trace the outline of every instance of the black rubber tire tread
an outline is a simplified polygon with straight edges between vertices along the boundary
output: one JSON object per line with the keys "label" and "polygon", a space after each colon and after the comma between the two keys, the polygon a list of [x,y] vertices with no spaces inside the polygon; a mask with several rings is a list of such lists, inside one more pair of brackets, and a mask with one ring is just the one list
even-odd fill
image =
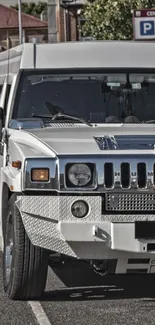
{"label": "black rubber tire tread", "polygon": [[[6,284],[4,268],[3,271],[4,289],[9,298],[15,300],[26,300],[39,299],[42,295],[44,291],[46,283],[47,274],[48,266],[48,257],[49,255],[47,251],[39,247],[32,245],[28,237],[24,228],[21,216],[19,211],[15,205],[16,196],[17,195],[13,194],[10,199],[8,205],[8,216],[11,211],[13,217],[14,233],[14,245],[12,266],[10,278],[10,282]],[[4,246],[5,244],[5,233],[4,235]],[[4,259],[3,261],[3,269],[4,267]]]}

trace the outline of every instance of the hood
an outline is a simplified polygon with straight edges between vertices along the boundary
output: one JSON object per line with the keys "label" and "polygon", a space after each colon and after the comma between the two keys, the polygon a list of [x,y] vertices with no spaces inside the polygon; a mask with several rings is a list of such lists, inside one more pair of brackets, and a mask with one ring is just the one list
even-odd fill
{"label": "hood", "polygon": [[155,153],[155,125],[135,125],[120,125],[110,126],[110,125],[102,127],[77,127],[64,128],[57,127],[53,128],[37,129],[24,131],[24,133],[27,132],[33,137],[38,140],[47,147],[59,155],[68,155],[85,154],[89,155],[94,154],[107,154],[111,151],[117,154],[121,151],[127,150],[129,154],[134,154],[138,151],[144,153]]}

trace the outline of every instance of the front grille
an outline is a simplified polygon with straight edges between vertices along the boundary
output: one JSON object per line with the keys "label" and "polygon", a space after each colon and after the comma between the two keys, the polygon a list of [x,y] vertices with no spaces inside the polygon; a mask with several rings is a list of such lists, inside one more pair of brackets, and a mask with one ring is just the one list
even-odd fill
{"label": "front grille", "polygon": [[130,184],[130,167],[129,163],[122,163],[121,166],[121,182],[122,188],[129,188]]}
{"label": "front grille", "polygon": [[138,184],[139,188],[144,188],[146,185],[146,180],[147,182],[146,177],[146,164],[144,163],[138,163],[137,166]]}
{"label": "front grille", "polygon": [[110,162],[106,162],[104,165],[104,185],[106,189],[114,188],[119,186],[123,189],[127,189],[131,188],[134,183],[134,187],[141,189],[147,188],[148,184],[147,185],[147,180],[148,174],[151,178],[151,182],[155,184],[155,166],[153,163],[151,167],[149,164],[149,171],[148,168],[147,163],[143,162],[136,163],[133,168],[129,162],[125,162],[119,163],[117,161],[114,163]]}
{"label": "front grille", "polygon": [[112,188],[114,184],[114,168],[113,163],[105,163],[104,166],[104,180],[106,188]]}
{"label": "front grille", "polygon": [[118,193],[106,193],[105,196],[105,210],[110,212],[111,211],[130,212],[135,211],[133,212],[139,211],[143,212],[143,211],[147,212],[151,211],[155,211],[155,194],[146,194],[142,193],[138,194]]}

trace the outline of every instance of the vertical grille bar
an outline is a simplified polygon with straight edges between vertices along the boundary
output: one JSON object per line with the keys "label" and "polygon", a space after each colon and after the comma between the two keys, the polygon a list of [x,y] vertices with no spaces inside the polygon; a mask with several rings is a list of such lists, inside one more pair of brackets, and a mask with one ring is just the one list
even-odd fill
{"label": "vertical grille bar", "polygon": [[122,163],[121,166],[121,184],[122,188],[129,188],[130,186],[130,167],[129,163]]}
{"label": "vertical grille bar", "polygon": [[146,174],[146,164],[142,162],[143,163],[138,163],[137,166],[137,170],[138,186],[140,188],[145,188],[146,186],[147,181]]}
{"label": "vertical grille bar", "polygon": [[104,183],[106,188],[112,188],[114,184],[114,170],[113,163],[105,163],[104,166]]}

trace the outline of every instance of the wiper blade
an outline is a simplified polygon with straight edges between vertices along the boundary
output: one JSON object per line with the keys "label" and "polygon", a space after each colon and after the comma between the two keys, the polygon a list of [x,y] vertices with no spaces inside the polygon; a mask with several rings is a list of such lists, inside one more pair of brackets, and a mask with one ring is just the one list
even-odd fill
{"label": "wiper blade", "polygon": [[49,114],[45,115],[47,114],[42,114],[32,113],[32,117],[36,118],[45,119],[51,119],[53,115],[47,115]]}
{"label": "wiper blade", "polygon": [[77,117],[65,114],[66,113],[59,113],[52,115],[42,115],[33,113],[32,116],[35,117],[41,118],[44,119],[51,119],[49,120],[54,121],[58,119],[65,118],[69,120],[78,121],[91,127],[93,126],[92,124],[87,121],[84,120],[84,119]]}
{"label": "wiper blade", "polygon": [[153,123],[154,125],[155,121],[155,120],[150,120],[146,121],[144,123],[144,121],[141,123],[150,124],[148,123]]}
{"label": "wiper blade", "polygon": [[61,113],[58,113],[54,115],[53,114],[52,120],[55,120],[60,117],[60,118],[62,117],[63,119],[63,117],[74,121],[78,121],[89,126],[93,126],[92,124],[87,121],[84,120],[84,119],[74,116],[73,116],[63,113],[59,112]]}

